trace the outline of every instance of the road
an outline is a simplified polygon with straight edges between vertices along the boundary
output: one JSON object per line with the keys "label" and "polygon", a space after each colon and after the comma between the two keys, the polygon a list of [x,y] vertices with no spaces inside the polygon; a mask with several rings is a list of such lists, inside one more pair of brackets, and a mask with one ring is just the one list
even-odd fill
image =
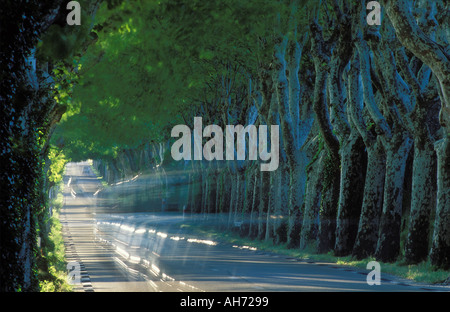
{"label": "road", "polygon": [[244,246],[238,246],[223,242],[214,241],[195,235],[182,225],[190,222],[180,214],[173,213],[138,212],[132,213],[111,213],[101,207],[96,197],[101,184],[87,162],[67,164],[64,194],[65,204],[60,213],[67,250],[67,258],[81,283],[75,285],[75,291],[115,292],[182,291],[196,292],[211,291],[219,292],[326,291],[381,291],[386,292],[403,291],[450,291],[450,287],[417,284],[384,273],[381,266],[381,285],[367,285],[367,274],[371,271],[327,263],[310,262]]}

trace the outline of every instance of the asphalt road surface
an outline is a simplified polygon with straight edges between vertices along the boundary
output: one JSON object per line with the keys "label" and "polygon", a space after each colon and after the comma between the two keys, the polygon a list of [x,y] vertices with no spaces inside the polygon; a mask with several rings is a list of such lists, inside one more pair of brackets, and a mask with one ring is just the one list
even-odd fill
{"label": "asphalt road surface", "polygon": [[223,242],[213,241],[188,232],[187,227],[179,226],[189,220],[178,213],[110,213],[106,210],[99,209],[97,197],[101,184],[87,162],[68,164],[66,170],[64,196],[65,204],[60,214],[67,251],[68,268],[76,283],[74,291],[116,292],[184,291],[193,292],[213,291],[217,292],[328,291],[381,291],[386,292],[403,291],[450,291],[450,287],[418,284],[383,273],[381,266],[381,285],[367,285],[367,274],[371,271],[327,263],[310,262],[273,253],[266,252],[245,246],[238,246]]}

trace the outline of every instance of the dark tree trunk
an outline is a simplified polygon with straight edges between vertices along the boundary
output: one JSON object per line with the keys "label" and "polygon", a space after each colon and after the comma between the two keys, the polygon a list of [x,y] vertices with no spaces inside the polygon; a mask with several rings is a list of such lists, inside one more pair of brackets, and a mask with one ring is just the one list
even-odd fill
{"label": "dark tree trunk", "polygon": [[375,252],[378,239],[379,224],[383,203],[383,193],[385,177],[385,172],[386,160],[383,148],[381,146],[381,142],[377,141],[374,145],[367,147],[367,167],[364,188],[364,193],[357,235],[352,254],[358,260],[372,256]]}
{"label": "dark tree trunk", "polygon": [[337,204],[339,197],[340,175],[339,165],[339,161],[328,154],[325,159],[323,177],[323,183],[321,205],[319,217],[320,219],[319,223],[318,246],[318,253],[325,253],[333,249],[335,244],[336,216],[337,211],[336,210]]}
{"label": "dark tree trunk", "polygon": [[309,167],[308,174],[307,191],[306,189],[304,215],[300,239],[300,249],[306,249],[308,246],[317,242],[317,236],[319,229],[318,221],[319,219],[319,211],[321,202],[322,190],[323,155],[323,150],[318,159]]}
{"label": "dark tree trunk", "polygon": [[438,191],[435,222],[434,227],[433,241],[430,256],[431,263],[436,266],[446,269],[450,269],[450,205],[448,204],[450,201],[450,170],[447,168],[450,168],[450,139],[446,137],[435,144],[438,161],[437,174],[437,187]]}
{"label": "dark tree trunk", "polygon": [[431,211],[435,208],[436,194],[436,159],[432,143],[427,143],[421,146],[416,142],[414,149],[413,176],[412,180],[411,205],[409,227],[408,234],[405,246],[405,261],[408,263],[419,263],[427,258],[429,251],[429,239],[430,219]]}
{"label": "dark tree trunk", "polygon": [[364,145],[360,136],[353,132],[341,149],[341,174],[339,204],[337,214],[336,237],[336,242],[334,252],[336,256],[346,256],[352,252],[353,247],[357,233],[358,225],[363,197],[364,179],[364,164],[365,160],[364,149]]}

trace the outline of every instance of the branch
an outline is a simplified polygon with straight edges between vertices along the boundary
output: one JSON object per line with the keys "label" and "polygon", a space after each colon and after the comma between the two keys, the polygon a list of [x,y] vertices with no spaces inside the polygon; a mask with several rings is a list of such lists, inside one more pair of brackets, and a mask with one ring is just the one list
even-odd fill
{"label": "branch", "polygon": [[318,25],[317,20],[314,20],[310,27],[312,36],[312,53],[315,65],[316,77],[314,89],[314,98],[313,109],[316,114],[321,134],[329,150],[335,159],[339,159],[339,141],[333,132],[332,126],[329,119],[326,96],[326,82],[328,74],[328,65],[330,61],[330,53],[329,48],[325,43],[322,34],[322,28]]}
{"label": "branch", "polygon": [[392,112],[399,112],[399,114],[393,114],[398,116],[400,122],[411,132],[415,131],[409,115],[412,109],[411,100],[409,93],[409,88],[399,74],[397,70],[397,67],[393,52],[389,46],[390,43],[395,44],[389,40],[383,40],[381,45],[378,45],[379,55],[381,58],[379,64],[383,75],[388,87],[385,91],[387,95],[386,101]]}
{"label": "branch", "polygon": [[369,113],[375,123],[377,129],[388,138],[392,138],[391,130],[387,122],[377,106],[372,86],[370,66],[369,49],[367,42],[362,38],[362,33],[360,29],[357,32],[355,44],[359,53],[360,67],[363,88],[364,100]]}
{"label": "branch", "polygon": [[339,28],[339,35],[337,39],[337,44],[333,51],[330,63],[330,73],[328,81],[331,109],[333,116],[333,124],[337,132],[341,138],[350,135],[350,127],[347,121],[344,108],[344,97],[342,84],[343,80],[342,78],[344,69],[351,58],[353,46],[351,43],[351,24],[349,19],[344,16],[342,19],[341,25]]}
{"label": "branch", "polygon": [[348,91],[347,89],[348,97],[348,109],[349,117],[356,127],[365,143],[366,146],[371,146],[375,142],[376,138],[371,131],[369,131],[365,122],[362,114],[363,102],[361,81],[360,72],[360,65],[359,56],[357,52],[352,57],[350,69],[348,72]]}
{"label": "branch", "polygon": [[383,0],[384,5],[395,30],[397,36],[402,44],[425,63],[429,66],[440,82],[442,106],[441,115],[441,124],[450,129],[450,57],[446,52],[444,48],[426,35],[420,28],[415,21],[411,11],[409,3],[405,0],[401,0],[393,1]]}
{"label": "branch", "polygon": [[419,99],[422,95],[422,89],[417,78],[412,71],[411,67],[410,67],[404,48],[402,47],[396,51],[396,58],[400,64],[403,75],[407,82],[411,87],[416,99]]}

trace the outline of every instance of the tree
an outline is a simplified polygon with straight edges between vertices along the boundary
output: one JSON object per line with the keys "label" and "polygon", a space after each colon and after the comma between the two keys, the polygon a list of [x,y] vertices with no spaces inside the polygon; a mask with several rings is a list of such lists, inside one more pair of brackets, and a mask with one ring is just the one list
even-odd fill
{"label": "tree", "polygon": [[[414,19],[410,7],[410,3],[405,0],[395,2],[389,1],[383,1],[387,14],[391,20],[397,36],[402,44],[424,63],[428,65],[439,82],[439,91],[441,102],[440,122],[444,132],[441,139],[434,144],[438,159],[438,168],[437,183],[438,187],[435,228],[433,238],[433,245],[430,256],[432,263],[438,266],[445,267],[449,267],[450,233],[448,227],[450,215],[449,205],[450,180],[448,174],[448,161],[450,158],[449,128],[450,104],[450,58],[448,52],[445,48],[448,44],[448,38],[444,35],[439,35],[439,40],[445,44],[444,46],[433,40],[421,29]],[[440,22],[434,18],[434,13],[438,9],[444,12],[448,9],[448,2],[444,7],[444,2],[428,3],[423,2],[423,6],[427,12],[427,19],[435,24]],[[444,26],[448,24],[448,17],[443,14],[439,19]]]}
{"label": "tree", "polygon": [[[52,57],[52,62],[41,61],[38,46],[38,39],[43,37],[45,33],[55,29],[52,25],[59,23],[65,16],[66,10],[61,1],[48,1],[44,3],[36,1],[8,1],[2,4],[2,22],[1,29],[2,41],[1,52],[2,56],[1,119],[1,136],[2,190],[2,216],[1,253],[2,257],[1,270],[1,289],[5,291],[27,291],[39,289],[35,271],[36,260],[36,230],[40,225],[37,217],[45,212],[45,193],[48,189],[45,181],[46,169],[44,163],[48,159],[49,146],[48,142],[55,126],[66,109],[53,100],[51,69],[58,59]],[[71,31],[79,44],[86,41],[86,28],[81,28]],[[87,17],[95,10],[95,6],[88,5],[88,0],[85,6]],[[56,40],[55,45],[67,43]],[[73,46],[73,54],[78,47]],[[68,31],[60,27],[62,32]]]}

